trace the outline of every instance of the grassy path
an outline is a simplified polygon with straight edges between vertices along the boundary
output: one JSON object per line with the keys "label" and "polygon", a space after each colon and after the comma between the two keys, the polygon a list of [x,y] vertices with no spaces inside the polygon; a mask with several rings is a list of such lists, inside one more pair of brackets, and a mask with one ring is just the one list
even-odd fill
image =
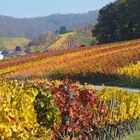
{"label": "grassy path", "polygon": [[124,140],[140,140],[140,131],[136,131],[138,132],[133,133],[135,134],[129,135],[125,138],[121,139]]}

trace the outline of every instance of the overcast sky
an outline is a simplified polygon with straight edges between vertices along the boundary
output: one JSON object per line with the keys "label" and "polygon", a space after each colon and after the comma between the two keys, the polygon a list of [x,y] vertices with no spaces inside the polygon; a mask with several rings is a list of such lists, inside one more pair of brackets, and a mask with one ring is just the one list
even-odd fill
{"label": "overcast sky", "polygon": [[56,13],[60,13],[64,14],[71,13],[82,13],[90,11],[99,9],[109,3],[114,1],[116,0],[0,0],[0,15],[5,15],[10,16],[23,18],[24,17],[32,17],[45,16]]}

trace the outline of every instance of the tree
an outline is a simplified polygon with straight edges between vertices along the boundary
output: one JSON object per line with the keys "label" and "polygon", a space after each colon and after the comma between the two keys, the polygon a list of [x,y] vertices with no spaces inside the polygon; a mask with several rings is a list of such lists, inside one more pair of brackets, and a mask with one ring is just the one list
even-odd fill
{"label": "tree", "polygon": [[113,3],[111,3],[108,5],[102,8],[99,12],[98,23],[95,25],[93,30],[92,31],[93,36],[96,36],[100,44],[101,43],[105,43],[119,41],[128,40],[138,38],[140,37],[140,0],[118,0]]}
{"label": "tree", "polygon": [[22,50],[20,46],[16,46],[15,51],[19,52],[20,51]]}
{"label": "tree", "polygon": [[59,34],[63,34],[67,32],[67,30],[65,26],[61,26],[59,32]]}

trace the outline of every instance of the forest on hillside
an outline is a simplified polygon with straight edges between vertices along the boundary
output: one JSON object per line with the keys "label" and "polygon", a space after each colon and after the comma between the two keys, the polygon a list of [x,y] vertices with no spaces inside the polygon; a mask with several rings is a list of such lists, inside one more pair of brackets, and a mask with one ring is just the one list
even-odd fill
{"label": "forest on hillside", "polygon": [[73,29],[77,27],[83,27],[89,24],[95,24],[97,20],[98,15],[98,11],[89,11],[91,12],[80,14],[56,14],[44,17],[28,18],[16,18],[4,16],[0,16],[0,37],[15,37],[20,36],[30,38],[42,35],[47,33],[48,32],[54,32],[60,28],[61,26],[65,26],[69,29]]}

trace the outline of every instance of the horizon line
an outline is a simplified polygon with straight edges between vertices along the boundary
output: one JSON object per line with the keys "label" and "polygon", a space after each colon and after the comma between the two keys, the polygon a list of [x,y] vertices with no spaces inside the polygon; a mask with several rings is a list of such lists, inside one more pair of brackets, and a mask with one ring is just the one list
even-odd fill
{"label": "horizon line", "polygon": [[60,13],[62,12],[58,13],[60,12],[56,13],[52,13],[47,15],[38,16],[28,17],[18,17],[10,15],[0,15],[0,16],[12,18],[19,19],[27,19],[36,18],[47,17],[55,15],[67,15],[74,14],[72,15],[81,14],[87,14],[91,12],[99,11],[101,9],[98,9],[94,10],[90,10],[86,12],[82,12],[76,13],[77,12],[69,13]]}

